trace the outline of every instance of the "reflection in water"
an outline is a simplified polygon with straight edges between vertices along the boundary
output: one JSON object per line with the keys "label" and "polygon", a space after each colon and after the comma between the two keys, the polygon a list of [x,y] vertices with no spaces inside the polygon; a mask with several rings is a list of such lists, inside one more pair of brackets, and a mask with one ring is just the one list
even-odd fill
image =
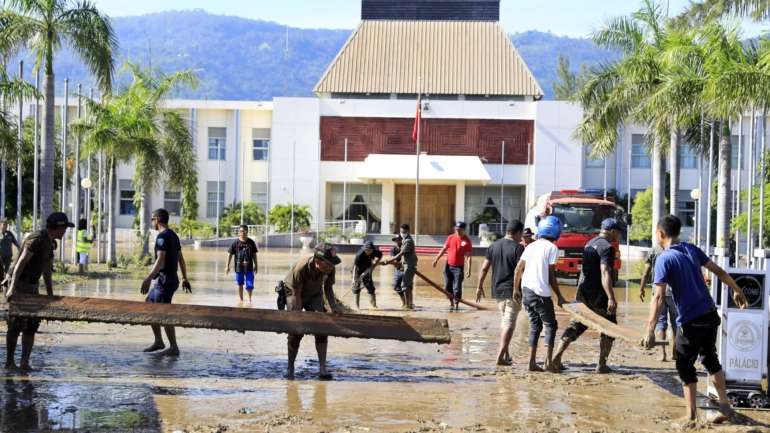
{"label": "reflection in water", "polygon": [[5,380],[2,396],[2,412],[0,412],[0,426],[6,431],[32,431],[51,428],[49,421],[48,413],[45,408],[39,409],[37,404],[38,398],[34,384],[29,380],[14,380],[9,378]]}

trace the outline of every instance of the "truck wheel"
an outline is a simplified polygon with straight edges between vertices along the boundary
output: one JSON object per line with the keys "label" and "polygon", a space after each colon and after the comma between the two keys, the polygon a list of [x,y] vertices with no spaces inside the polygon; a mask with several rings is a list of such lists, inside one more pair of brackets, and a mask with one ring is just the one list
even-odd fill
{"label": "truck wheel", "polygon": [[755,394],[749,398],[749,406],[755,409],[761,409],[765,407],[766,405],[766,399],[762,396],[758,394]]}
{"label": "truck wheel", "polygon": [[732,408],[739,407],[740,405],[740,400],[739,396],[733,393],[728,393],[727,396],[728,400]]}

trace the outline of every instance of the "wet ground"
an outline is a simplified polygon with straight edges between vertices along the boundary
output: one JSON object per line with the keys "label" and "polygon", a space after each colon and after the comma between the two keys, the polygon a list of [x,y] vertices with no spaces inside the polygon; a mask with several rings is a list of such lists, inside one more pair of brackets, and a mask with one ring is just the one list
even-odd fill
{"label": "wet ground", "polygon": [[[311,336],[302,341],[296,382],[284,381],[286,339],[284,335],[177,329],[182,355],[169,360],[140,352],[152,339],[148,328],[98,324],[43,323],[32,362],[37,369],[28,377],[0,375],[0,431],[177,432],[501,432],[538,431],[553,432],[682,431],[676,422],[683,412],[681,392],[672,364],[659,362],[659,351],[644,352],[619,341],[609,361],[616,373],[603,376],[592,374],[597,354],[598,335],[589,331],[564,356],[569,370],[562,375],[525,373],[527,320],[520,314],[511,349],[515,365],[499,369],[493,365],[500,323],[496,311],[479,312],[466,309],[448,314],[448,301],[428,286],[418,285],[415,316],[449,318],[453,342],[444,346],[387,341],[330,338],[329,361],[336,380],[322,383],[315,378],[317,367]],[[192,295],[178,293],[174,302],[234,306],[239,304],[231,276],[224,276],[225,253],[210,251],[186,251],[194,288]],[[281,250],[260,253],[260,268],[252,307],[275,308],[274,286],[297,256]],[[141,300],[136,279],[96,280],[56,287],[57,294]],[[770,413],[745,410],[742,424],[722,427],[700,423],[684,430],[728,432],[770,432]],[[366,314],[402,314],[398,297],[390,288],[392,267],[376,270],[379,311],[362,311]],[[647,310],[644,304],[628,301],[620,306],[620,323],[639,328]],[[345,303],[353,305],[349,276],[352,257],[345,256],[337,278],[336,292]],[[437,281],[441,280],[439,271],[429,268],[430,259],[422,258],[421,270]],[[637,294],[617,288],[618,299],[636,300]],[[467,298],[474,296],[476,271],[466,285]],[[561,330],[567,325],[567,315],[559,314]],[[574,295],[574,287],[564,286],[567,298]],[[0,338],[4,339],[5,325],[0,323]],[[361,306],[369,304],[364,293]]]}

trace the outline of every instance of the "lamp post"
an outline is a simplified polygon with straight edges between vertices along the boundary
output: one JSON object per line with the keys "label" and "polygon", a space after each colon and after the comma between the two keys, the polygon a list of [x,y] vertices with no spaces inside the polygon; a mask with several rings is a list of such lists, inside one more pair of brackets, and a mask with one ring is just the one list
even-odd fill
{"label": "lamp post", "polygon": [[696,188],[690,191],[690,197],[695,201],[694,224],[694,241],[696,245],[700,245],[700,234],[699,207],[701,195],[701,192],[699,188]]}

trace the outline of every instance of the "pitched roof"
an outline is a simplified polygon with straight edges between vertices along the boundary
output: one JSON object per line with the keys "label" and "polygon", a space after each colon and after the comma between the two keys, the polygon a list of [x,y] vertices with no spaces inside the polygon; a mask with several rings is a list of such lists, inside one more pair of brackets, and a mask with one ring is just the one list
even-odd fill
{"label": "pitched roof", "polygon": [[505,96],[512,95],[541,97],[543,91],[510,40],[496,21],[420,21],[364,20],[347,41],[314,89],[315,93],[413,93]]}

